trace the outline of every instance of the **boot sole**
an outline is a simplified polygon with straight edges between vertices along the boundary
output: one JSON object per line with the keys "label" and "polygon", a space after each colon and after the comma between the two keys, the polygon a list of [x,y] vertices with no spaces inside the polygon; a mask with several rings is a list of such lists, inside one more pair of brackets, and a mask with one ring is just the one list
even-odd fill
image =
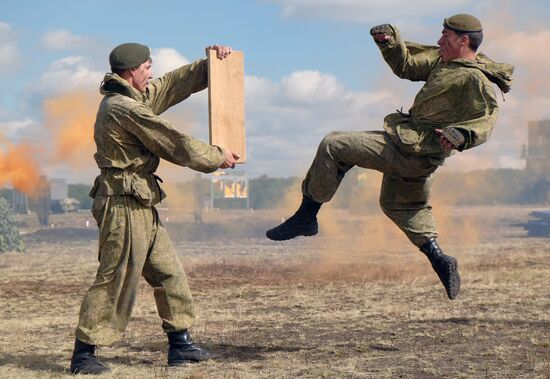
{"label": "boot sole", "polygon": [[173,362],[168,363],[168,366],[171,367],[184,366],[188,364],[193,364],[198,362],[196,361],[187,360],[183,361]]}
{"label": "boot sole", "polygon": [[451,274],[449,280],[449,286],[447,292],[448,298],[453,301],[458,295],[460,290],[461,280],[458,270],[458,264],[456,258],[452,257],[450,270]]}
{"label": "boot sole", "polygon": [[110,368],[106,367],[102,368],[104,369],[95,370],[83,369],[76,369],[70,368],[69,372],[73,375],[99,375],[113,372]]}
{"label": "boot sole", "polygon": [[189,364],[194,364],[205,361],[211,359],[210,357],[202,360],[188,360],[176,361],[168,362],[168,366],[173,367],[179,366],[183,366]]}
{"label": "boot sole", "polygon": [[314,236],[318,234],[318,230],[314,230],[316,231],[311,231],[300,233],[286,234],[282,236],[276,236],[270,235],[269,231],[267,232],[266,233],[266,237],[271,240],[276,241],[284,241],[295,238],[301,236],[307,237]]}

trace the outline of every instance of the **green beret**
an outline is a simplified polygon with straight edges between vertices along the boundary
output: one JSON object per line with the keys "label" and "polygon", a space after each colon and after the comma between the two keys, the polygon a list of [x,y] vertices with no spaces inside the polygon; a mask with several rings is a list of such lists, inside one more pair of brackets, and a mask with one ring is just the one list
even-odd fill
{"label": "green beret", "polygon": [[475,17],[471,15],[467,14],[457,14],[450,17],[444,19],[443,26],[448,29],[452,30],[456,32],[482,32],[482,27],[481,22]]}
{"label": "green beret", "polygon": [[149,59],[150,55],[150,50],[147,46],[136,43],[124,43],[114,48],[109,56],[110,65],[112,69],[129,69],[136,68]]}

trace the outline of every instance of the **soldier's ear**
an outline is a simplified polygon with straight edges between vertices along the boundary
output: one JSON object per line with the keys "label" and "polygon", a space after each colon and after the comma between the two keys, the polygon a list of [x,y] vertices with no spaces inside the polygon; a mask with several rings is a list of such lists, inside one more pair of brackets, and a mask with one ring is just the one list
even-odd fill
{"label": "soldier's ear", "polygon": [[133,78],[134,78],[139,67],[135,67],[137,68],[132,68],[127,70],[129,76]]}

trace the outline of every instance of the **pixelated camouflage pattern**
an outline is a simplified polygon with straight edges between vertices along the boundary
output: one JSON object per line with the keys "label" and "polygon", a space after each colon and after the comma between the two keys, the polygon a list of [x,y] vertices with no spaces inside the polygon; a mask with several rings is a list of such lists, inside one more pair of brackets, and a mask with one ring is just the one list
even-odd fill
{"label": "pixelated camouflage pattern", "polygon": [[159,164],[161,158],[181,166],[186,166],[194,170],[208,173],[217,170],[224,159],[222,151],[219,147],[210,145],[180,132],[172,126],[170,122],[158,116],[165,110],[187,98],[193,93],[206,88],[208,84],[206,60],[200,60],[191,64],[186,65],[150,82],[144,94],[129,86],[128,82],[113,73],[106,74],[100,90],[104,97],[100,105],[94,129],[94,137],[98,151],[94,156],[101,173],[96,179],[90,196],[130,194],[136,196],[145,205],[154,205],[165,197],[154,174]]}
{"label": "pixelated camouflage pattern", "polygon": [[353,166],[377,170],[384,174],[379,200],[382,210],[403,231],[413,244],[419,247],[431,238],[437,237],[436,225],[429,202],[430,190],[434,172],[450,154],[442,150],[435,129],[439,128],[454,127],[464,135],[466,141],[460,150],[471,148],[485,142],[489,137],[498,113],[498,104],[491,82],[496,83],[505,93],[510,89],[513,67],[506,64],[496,64],[480,53],[475,62],[460,59],[444,63],[439,59],[438,48],[401,41],[397,29],[386,24],[383,29],[393,31],[389,42],[378,44],[386,61],[397,76],[415,81],[426,81],[408,114],[399,112],[388,115],[384,121],[385,132],[333,132],[326,136],[320,144],[313,162],[302,184],[302,191],[305,196],[318,202],[327,202],[332,198],[345,174]]}
{"label": "pixelated camouflage pattern", "polygon": [[179,165],[203,172],[211,172],[217,169],[224,160],[222,150],[177,131],[169,122],[158,115],[192,94],[207,87],[207,65],[204,59],[175,70],[158,79],[151,81],[144,93],[140,93],[116,74],[106,74],[100,90],[104,96],[98,111],[94,132],[97,151],[95,158],[101,173],[96,179],[90,195],[94,198],[92,211],[99,228],[99,266],[94,283],[88,290],[82,303],[76,337],[83,342],[94,345],[107,345],[119,339],[124,331],[131,315],[142,275],[153,288],[158,311],[165,332],[184,330],[192,326],[195,319],[194,305],[183,268],[153,205],[159,202],[165,195],[158,183],[159,178],[154,174],[162,158]]}
{"label": "pixelated camouflage pattern", "polygon": [[397,28],[390,26],[394,32],[388,42],[378,44],[384,58],[393,71],[398,77],[415,81],[422,81],[426,82],[416,96],[413,105],[407,114],[394,113],[387,116],[384,121],[384,128],[401,149],[418,155],[435,157],[434,162],[449,155],[441,149],[435,130],[453,126],[465,136],[465,143],[460,150],[472,148],[483,143],[489,138],[498,114],[498,103],[492,83],[496,84],[504,93],[511,89],[513,66],[503,63],[495,63],[480,52],[474,61],[463,59],[457,59],[446,62],[442,62],[439,56],[439,48],[402,41]]}
{"label": "pixelated camouflage pattern", "polygon": [[318,202],[328,202],[335,193],[346,172],[354,166],[376,170],[384,173],[380,199],[380,204],[385,214],[389,217],[402,229],[414,245],[420,246],[430,238],[437,237],[435,221],[429,203],[429,191],[434,171],[438,166],[433,164],[429,159],[404,153],[391,139],[385,131],[357,131],[355,132],[333,132],[326,136],[321,142],[311,166],[302,185],[302,190],[304,195]]}
{"label": "pixelated camouflage pattern", "polygon": [[98,195],[94,200],[92,212],[100,230],[99,241],[99,267],[94,282],[87,292],[81,306],[79,323],[76,332],[76,337],[83,342],[94,345],[108,345],[121,338],[130,318],[137,295],[141,275],[153,287],[158,313],[162,320],[162,327],[166,332],[183,330],[192,326],[195,319],[194,305],[185,273],[155,208],[142,205],[134,196],[116,195],[108,196]]}

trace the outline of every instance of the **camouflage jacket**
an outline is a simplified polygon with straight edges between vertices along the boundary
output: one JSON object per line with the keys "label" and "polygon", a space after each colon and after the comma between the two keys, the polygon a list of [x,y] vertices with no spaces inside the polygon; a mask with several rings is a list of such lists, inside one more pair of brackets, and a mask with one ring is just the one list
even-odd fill
{"label": "camouflage jacket", "polygon": [[457,59],[442,63],[439,54],[439,47],[422,45],[401,40],[398,29],[392,26],[393,34],[388,42],[378,45],[385,60],[398,77],[415,81],[422,81],[426,82],[416,96],[413,104],[408,113],[399,112],[388,115],[384,120],[384,127],[395,143],[406,152],[418,155],[430,157],[435,164],[441,164],[449,154],[441,149],[438,138],[434,130],[453,126],[465,136],[465,143],[458,150],[468,149],[484,143],[490,135],[498,114],[498,104],[492,83],[496,84],[503,92],[508,92],[511,86],[513,67],[507,64],[493,62],[482,53],[478,54],[476,60]]}
{"label": "camouflage jacket", "polygon": [[99,91],[105,96],[100,104],[94,128],[94,137],[98,152],[94,156],[101,173],[96,179],[90,196],[103,195],[134,195],[142,204],[149,206],[157,203],[166,196],[158,184],[159,178],[154,174],[161,158],[176,164],[203,172],[214,172],[224,160],[222,150],[178,131],[166,120],[158,116],[164,111],[195,93],[207,87],[208,81],[206,60],[200,60],[191,64],[183,66],[149,83],[144,94],[136,90],[125,80],[113,73],[106,74]]}

